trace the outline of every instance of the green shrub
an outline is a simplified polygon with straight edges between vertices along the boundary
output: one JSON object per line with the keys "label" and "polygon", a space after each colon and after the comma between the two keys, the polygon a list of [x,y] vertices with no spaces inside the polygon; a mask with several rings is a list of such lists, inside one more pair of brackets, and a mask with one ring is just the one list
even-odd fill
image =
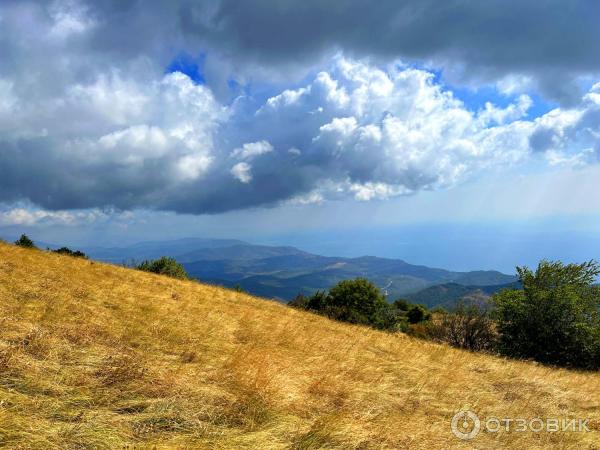
{"label": "green shrub", "polygon": [[14,244],[21,247],[28,248],[37,248],[34,243],[26,234],[22,234],[18,240],[16,240]]}
{"label": "green shrub", "polygon": [[410,324],[415,324],[429,320],[431,318],[431,314],[429,312],[426,307],[416,304],[418,305],[411,305],[407,311],[406,314],[407,319]]}
{"label": "green shrub", "polygon": [[164,256],[156,260],[145,261],[136,267],[139,270],[160,274],[179,279],[189,279],[188,275],[182,265],[177,262],[174,258]]}
{"label": "green shrub", "polygon": [[62,247],[60,248],[52,251],[55,253],[66,255],[74,257],[87,258],[87,256],[82,252],[78,250],[74,251],[73,251],[67,247]]}

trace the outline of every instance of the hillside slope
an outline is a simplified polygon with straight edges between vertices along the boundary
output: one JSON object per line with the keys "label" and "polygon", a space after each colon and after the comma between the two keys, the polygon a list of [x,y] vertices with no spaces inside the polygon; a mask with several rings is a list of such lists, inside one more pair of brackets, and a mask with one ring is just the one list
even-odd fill
{"label": "hillside slope", "polygon": [[[338,323],[271,302],[216,287],[175,280],[129,269],[0,244],[0,445],[13,448],[259,448],[264,449],[369,448],[597,448],[600,423],[600,375],[561,370],[465,352],[405,337]],[[460,408],[472,408],[482,416],[590,418],[591,433],[481,433],[473,442],[460,441],[450,433],[450,419]]]}

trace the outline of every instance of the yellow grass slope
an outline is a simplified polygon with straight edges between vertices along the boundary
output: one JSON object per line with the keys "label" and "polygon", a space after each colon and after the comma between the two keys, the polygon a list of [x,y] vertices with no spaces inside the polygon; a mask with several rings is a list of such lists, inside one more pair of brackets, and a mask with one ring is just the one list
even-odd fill
{"label": "yellow grass slope", "polygon": [[[288,448],[305,449],[328,448],[599,448],[600,375],[549,368],[460,351],[405,337],[337,323],[274,303],[216,287],[181,281],[118,267],[0,244],[0,446],[11,448]],[[472,442],[459,441],[450,431],[450,419],[460,408],[470,408],[482,416],[590,418],[591,433],[482,433]]]}

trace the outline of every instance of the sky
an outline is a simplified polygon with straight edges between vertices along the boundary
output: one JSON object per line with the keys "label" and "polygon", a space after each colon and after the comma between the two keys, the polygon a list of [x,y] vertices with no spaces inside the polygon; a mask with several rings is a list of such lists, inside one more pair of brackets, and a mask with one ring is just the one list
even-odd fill
{"label": "sky", "polygon": [[262,244],[291,244],[316,253],[350,256],[370,254],[458,270],[493,268],[511,272],[516,264],[535,264],[541,257],[577,261],[598,257],[600,246],[600,31],[600,4],[592,0],[476,0],[280,1],[257,0],[171,1],[98,0],[0,1],[0,238],[13,239],[24,231],[37,240],[68,245],[123,245],[139,241],[193,236],[238,238]]}

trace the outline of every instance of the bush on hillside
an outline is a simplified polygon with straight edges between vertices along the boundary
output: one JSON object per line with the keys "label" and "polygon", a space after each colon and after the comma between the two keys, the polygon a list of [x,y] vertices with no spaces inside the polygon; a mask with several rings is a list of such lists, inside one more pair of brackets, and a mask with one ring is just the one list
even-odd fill
{"label": "bush on hillside", "polygon": [[308,297],[301,293],[300,293],[295,297],[289,303],[288,301],[288,306],[289,306],[300,309],[307,309],[308,305],[309,297]]}
{"label": "bush on hillside", "polygon": [[246,292],[239,283],[234,286],[233,286],[232,290],[239,293],[246,293]]}
{"label": "bush on hillside", "polygon": [[410,324],[415,324],[423,322],[429,320],[431,317],[431,315],[427,309],[427,308],[421,305],[411,305],[406,314],[407,319]]}
{"label": "bush on hillside", "polygon": [[189,277],[183,266],[177,262],[174,258],[164,256],[156,260],[145,261],[136,267],[139,270],[160,274],[179,279],[189,279]]}
{"label": "bush on hillside", "polygon": [[70,249],[67,247],[62,247],[60,248],[52,251],[55,253],[61,254],[74,257],[87,258],[87,256],[82,252],[78,250],[74,251]]}
{"label": "bush on hillside", "polygon": [[563,366],[596,369],[600,368],[600,288],[594,284],[600,272],[600,267],[596,262],[592,261],[581,264],[564,264],[560,262],[541,261],[535,272],[526,267],[518,267],[517,271],[523,290],[506,290],[494,296],[495,310],[500,336],[500,351],[508,356],[531,359],[544,363]]}
{"label": "bush on hillside", "polygon": [[418,332],[419,327],[415,325],[423,324],[431,319],[431,314],[425,306],[417,304],[414,304],[405,299],[400,298],[394,301],[394,302],[391,306],[394,319],[396,324],[395,328],[400,331],[412,334],[416,334],[423,338],[422,333]]}
{"label": "bush on hillside", "polygon": [[414,329],[416,335],[451,345],[455,347],[476,351],[495,351],[498,337],[495,324],[488,311],[477,304],[471,303],[459,302],[451,312],[437,312],[431,320],[422,326]]}
{"label": "bush on hillside", "polygon": [[318,291],[308,298],[306,309],[314,312],[323,313],[326,311],[327,304],[327,293],[324,291]]}
{"label": "bush on hillside", "polygon": [[22,234],[19,239],[14,242],[15,245],[26,248],[37,248],[34,243],[26,234]]}

